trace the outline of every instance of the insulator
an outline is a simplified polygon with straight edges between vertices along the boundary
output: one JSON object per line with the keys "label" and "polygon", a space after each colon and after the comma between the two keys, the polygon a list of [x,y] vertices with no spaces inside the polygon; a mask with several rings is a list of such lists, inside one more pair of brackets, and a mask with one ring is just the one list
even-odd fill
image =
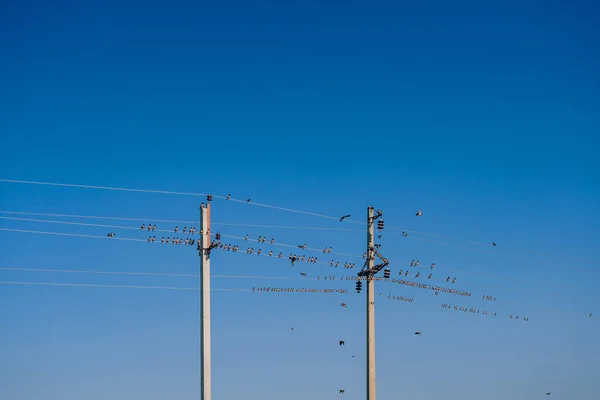
{"label": "insulator", "polygon": [[389,279],[390,277],[390,272],[391,272],[389,268],[386,268],[384,271],[384,277],[385,279]]}
{"label": "insulator", "polygon": [[360,292],[362,288],[362,283],[361,281],[357,281],[356,284],[356,292],[359,293],[360,293]]}
{"label": "insulator", "polygon": [[384,229],[384,221],[380,219],[379,221],[378,219],[378,224],[377,228],[380,232],[381,231]]}

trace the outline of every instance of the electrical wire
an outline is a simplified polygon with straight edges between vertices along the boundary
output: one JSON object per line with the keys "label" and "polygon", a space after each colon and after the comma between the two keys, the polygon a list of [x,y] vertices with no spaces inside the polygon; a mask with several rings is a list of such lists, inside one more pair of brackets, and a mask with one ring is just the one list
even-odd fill
{"label": "electrical wire", "polygon": [[[200,291],[199,287],[178,287],[156,286],[119,285],[99,284],[66,283],[44,282],[11,281],[0,281],[0,284],[5,285],[32,285],[55,286],[84,287],[118,288],[125,289],[153,289],[179,291]],[[236,291],[251,292],[251,289],[240,289],[218,288],[211,288],[211,291]]]}
{"label": "electrical wire", "polygon": [[75,234],[55,232],[37,231],[16,229],[0,228],[0,231],[4,231],[26,233],[44,234],[51,235],[67,236],[76,237],[95,238],[102,239],[119,240],[128,241],[143,242],[147,242],[146,240],[129,238],[110,237],[79,234]]}
{"label": "electrical wire", "polygon": [[[170,277],[183,277],[196,278],[200,277],[200,274],[161,273],[147,272],[110,271],[96,270],[83,270],[61,269],[24,268],[16,267],[0,267],[0,271],[29,272],[56,273],[92,274],[103,275],[118,275],[141,276]],[[268,276],[224,275],[211,275],[211,278],[224,279],[253,279],[276,280],[318,280],[315,278],[306,277],[300,278],[296,277],[274,276]]]}
{"label": "electrical wire", "polygon": [[[181,195],[204,197],[210,195],[205,193],[197,193],[172,191],[140,189],[103,186],[76,184],[71,184],[50,182],[15,180],[4,179],[0,178],[0,182],[9,183],[14,183],[51,186],[81,188],[130,192]],[[261,207],[313,216],[328,219],[340,220],[340,217],[329,216],[323,214],[305,211],[283,207],[261,203],[258,203],[245,200],[231,198],[230,196],[225,196],[211,195],[213,198],[252,205]],[[363,222],[350,220],[345,220],[346,222],[367,225]]]}
{"label": "electrical wire", "polygon": [[[32,181],[18,180],[0,179],[0,182],[9,183],[19,183],[24,184],[82,188],[120,191],[177,195],[200,196],[207,196],[210,194],[199,193],[157,190],[126,188],[90,185],[58,183],[50,182]],[[236,199],[226,196],[210,195],[216,199],[222,199],[230,201],[264,207],[279,210],[303,214],[329,219],[334,219],[338,221],[339,217],[330,216],[318,213],[304,211],[283,207],[261,203],[250,202],[246,200]],[[486,243],[447,236],[416,231],[407,230],[403,228],[393,227],[388,227],[388,229],[413,233],[422,235],[450,240],[462,241],[478,245],[489,247],[491,243]],[[535,252],[520,250],[514,250],[522,253],[526,253],[540,257],[556,257],[552,255]],[[351,223],[366,225],[365,222],[350,220],[345,220],[346,222]]]}
{"label": "electrical wire", "polygon": [[[65,221],[47,220],[26,218],[8,217],[4,217],[0,216],[0,219],[33,222],[49,223],[71,225],[81,226],[100,227],[119,229],[126,229],[140,231],[140,227],[135,227],[100,224],[93,224],[77,222]],[[238,240],[257,242],[259,240],[223,234],[220,236]],[[361,256],[353,254],[335,252],[327,253],[328,254],[333,254],[351,257],[361,258]],[[279,243],[275,242],[276,243],[270,243],[270,245],[287,247],[291,248],[295,248],[299,247],[295,245]],[[173,233],[173,230],[157,229],[151,232],[162,232]],[[305,248],[304,250],[322,253],[322,250],[313,248]],[[181,233],[184,235],[187,233]]]}
{"label": "electrical wire", "polygon": [[[99,236],[80,234],[76,234],[56,232],[37,231],[29,230],[16,229],[0,228],[0,231],[41,234],[88,238],[107,239],[116,240],[133,241],[147,243],[147,240],[141,239]],[[497,278],[503,276],[499,275],[483,274],[475,272],[465,272],[464,270],[448,267],[444,267],[447,269],[474,275]],[[529,282],[541,285],[550,286],[565,287],[564,285],[539,282]],[[246,255],[258,255],[266,257],[279,259],[279,257],[271,255],[267,253],[262,253],[260,254],[254,253]],[[305,264],[317,264],[331,267],[331,262],[326,262],[317,261]],[[580,290],[585,290],[593,292],[600,292],[598,289],[592,289],[576,288]],[[303,261],[298,260],[297,262],[303,264]],[[287,262],[288,258],[283,259]],[[237,238],[242,240],[245,238]],[[129,228],[132,229],[139,229],[137,228]],[[63,222],[62,220],[57,222]],[[292,245],[286,245],[293,247]]]}
{"label": "electrical wire", "polygon": [[[237,240],[250,241],[259,243],[258,240],[249,238],[247,239],[243,237],[234,236],[222,234],[220,236]],[[333,252],[330,253],[328,252],[324,254],[333,254],[347,256],[349,257],[362,258],[362,256],[347,253]],[[292,248],[298,248],[298,245],[293,245],[274,242],[269,245],[282,246]],[[298,250],[314,251],[313,252],[323,253],[323,250],[319,249],[311,248],[307,248]]]}
{"label": "electrical wire", "polygon": [[[158,223],[172,223],[193,225],[194,224],[198,224],[199,221],[179,220],[164,220],[149,218],[114,217],[104,216],[77,215],[73,214],[40,213],[24,212],[0,210],[0,214],[23,215],[37,216],[75,218],[88,219],[97,219],[114,220],[147,222]],[[347,232],[359,232],[364,233],[365,229],[336,228],[305,226],[271,225],[235,223],[224,223],[211,221],[211,225],[220,226],[248,227],[259,228],[287,229],[306,230],[334,231]],[[4,219],[9,219],[5,217]]]}
{"label": "electrical wire", "polygon": [[[0,231],[4,231],[26,233],[43,234],[52,235],[67,236],[78,237],[91,238],[104,239],[121,240],[141,242],[147,243],[147,240],[140,239],[124,238],[113,237],[101,236],[88,235],[80,234],[72,234],[56,232],[36,231],[30,230],[14,229],[4,228],[0,228]],[[331,265],[329,263],[325,263],[318,261],[314,261],[309,264]],[[269,256],[269,254],[264,253],[260,256]]]}

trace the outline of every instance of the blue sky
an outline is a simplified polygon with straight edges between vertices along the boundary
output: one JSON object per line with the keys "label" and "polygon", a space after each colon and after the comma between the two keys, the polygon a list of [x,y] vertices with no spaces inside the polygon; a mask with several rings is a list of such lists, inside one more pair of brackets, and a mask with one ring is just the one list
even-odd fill
{"label": "blue sky", "polygon": [[[379,398],[516,399],[538,398],[547,392],[564,399],[591,398],[598,390],[599,306],[596,230],[600,222],[599,99],[600,79],[599,8],[584,1],[458,2],[273,2],[64,2],[8,1],[0,5],[0,133],[0,178],[211,193],[302,210],[365,219],[368,204],[384,210],[386,229],[381,245],[395,275],[413,259],[437,266],[433,282],[441,284],[447,274],[458,277],[456,288],[473,292],[471,299],[384,283],[377,283],[377,374]],[[86,287],[0,285],[0,397],[15,399],[160,399],[198,399],[198,292]],[[346,400],[364,398],[365,298],[358,295],[263,294],[229,291],[213,292],[213,393],[216,398],[273,399],[329,399],[344,387]],[[192,248],[0,231],[0,267],[152,272],[198,273],[198,259]],[[200,197],[132,193],[0,183],[0,210],[195,221]],[[365,246],[365,233],[221,226],[223,235],[275,237],[278,243],[298,244],[361,255]],[[361,226],[215,199],[212,222],[357,229]],[[300,278],[301,270],[311,277],[332,273],[327,266],[303,265],[292,269],[287,262],[242,254],[215,253],[213,274]],[[196,279],[2,271],[0,281],[13,281],[194,287]],[[113,229],[0,219],[0,228],[47,231],[104,236]],[[259,286],[325,287],[322,281],[213,278],[214,288],[244,289]],[[441,302],[499,313],[496,318],[440,309]],[[0,216],[135,226],[138,222],[81,220],[4,214]],[[414,234],[405,239],[390,227],[465,239],[461,241]],[[117,237],[145,239],[145,233],[120,229]],[[414,304],[387,300],[387,294],[414,297]],[[531,317],[529,322],[509,320],[509,314]],[[483,294],[498,296],[495,303],[480,300]],[[353,283],[335,283],[353,290]]]}

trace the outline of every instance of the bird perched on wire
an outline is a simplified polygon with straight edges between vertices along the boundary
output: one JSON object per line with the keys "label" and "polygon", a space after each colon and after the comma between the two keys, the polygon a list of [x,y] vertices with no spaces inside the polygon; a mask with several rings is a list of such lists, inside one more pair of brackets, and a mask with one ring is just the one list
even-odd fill
{"label": "bird perched on wire", "polygon": [[351,215],[345,215],[340,218],[340,222],[347,218],[351,217]]}
{"label": "bird perched on wire", "polygon": [[251,201],[251,199],[249,199],[248,198],[247,203],[250,203]]}
{"label": "bird perched on wire", "polygon": [[422,211],[419,210],[416,214],[417,217],[418,215],[418,217],[423,215]]}

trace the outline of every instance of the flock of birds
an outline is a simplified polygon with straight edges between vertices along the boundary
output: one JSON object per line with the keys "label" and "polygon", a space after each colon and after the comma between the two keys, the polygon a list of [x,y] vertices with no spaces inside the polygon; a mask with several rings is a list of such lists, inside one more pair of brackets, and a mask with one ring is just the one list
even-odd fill
{"label": "flock of birds", "polygon": [[[489,315],[489,312],[485,310],[481,310],[473,308],[469,308],[462,306],[455,306],[457,305],[452,306],[449,304],[443,303],[440,307],[447,309],[452,309],[458,311],[469,312],[474,314]],[[529,321],[529,317],[524,317],[520,320],[525,321]],[[509,315],[509,319],[513,319],[513,314]],[[497,316],[497,312],[493,312],[493,316]],[[517,320],[519,319],[519,316],[515,316],[514,319]]]}
{"label": "flock of birds", "polygon": [[[188,237],[184,239],[178,237],[162,237],[160,243],[165,244],[172,243],[178,245],[182,244],[190,246],[197,244],[198,251],[207,250],[218,248],[227,251],[237,252],[240,246],[215,242],[207,249],[202,249],[200,244],[196,239]],[[296,262],[317,263],[319,258],[289,253],[287,258],[293,267]],[[441,308],[451,309],[478,314],[489,315],[488,311],[481,311],[477,309],[458,306],[454,306],[444,303]],[[288,288],[253,288],[253,291],[270,291],[274,292],[283,291],[293,291],[310,292],[312,289]],[[181,232],[183,234],[196,235],[196,227],[184,227]],[[139,230],[156,231],[156,224],[143,224]],[[388,299],[399,300],[413,302],[414,299],[401,296],[396,296],[388,295]],[[482,300],[495,301],[497,297],[488,295],[483,295]],[[259,236],[256,243],[267,243],[267,236]],[[402,268],[399,272],[399,276],[407,276],[410,274],[409,269],[404,270]],[[354,263],[344,262],[344,269],[351,269],[355,267]],[[332,259],[328,265],[337,268],[341,263]],[[323,247],[323,254],[332,254],[332,247]],[[157,241],[156,236],[152,235],[148,237],[148,243],[153,243]],[[409,267],[419,267],[419,261],[412,260]],[[457,278],[448,276],[446,282],[456,283]],[[248,247],[246,251],[248,255],[255,253],[254,247]],[[327,292],[336,292],[338,293],[347,292],[347,290],[332,289]],[[306,243],[297,246],[301,251],[307,249]],[[341,217],[340,222],[352,216],[348,214]],[[420,210],[414,214],[418,217],[423,216],[423,212]],[[339,346],[345,346],[345,340],[339,340]],[[430,272],[426,278],[431,280],[434,272]],[[275,245],[275,239],[271,238],[268,244]],[[431,271],[436,267],[434,262],[428,268]],[[261,248],[256,251],[257,256],[263,254]],[[277,258],[284,258],[283,252],[279,252]],[[348,304],[341,302],[340,306],[345,309]],[[174,233],[178,234],[179,230],[178,225],[174,229]],[[107,237],[114,237],[116,233],[110,232]],[[344,394],[346,389],[339,389],[339,394]],[[414,277],[418,278],[422,275],[417,271]],[[274,256],[272,249],[267,255],[271,257]],[[529,321],[529,317],[523,317],[522,321]],[[212,195],[207,196],[208,201],[212,201]],[[401,231],[404,237],[408,236],[407,232]],[[220,241],[220,234],[217,233],[216,240]],[[414,335],[421,336],[422,332],[418,331]],[[306,272],[301,272],[301,276],[307,276]],[[244,239],[246,241],[250,240],[247,234]],[[492,246],[496,248],[496,242],[492,242]],[[365,252],[362,259],[366,259],[367,254]],[[204,234],[200,228],[199,235]],[[514,319],[518,320],[520,316],[515,316]],[[546,392],[545,395],[551,395],[551,392]],[[250,203],[252,199],[249,199],[245,202]],[[225,200],[230,200],[230,194]],[[513,320],[513,314],[508,317]],[[356,354],[351,356],[356,359]],[[377,238],[382,239],[381,234]],[[494,317],[498,314],[494,312]],[[589,317],[593,316],[590,312]],[[293,326],[290,330],[294,331]]]}

